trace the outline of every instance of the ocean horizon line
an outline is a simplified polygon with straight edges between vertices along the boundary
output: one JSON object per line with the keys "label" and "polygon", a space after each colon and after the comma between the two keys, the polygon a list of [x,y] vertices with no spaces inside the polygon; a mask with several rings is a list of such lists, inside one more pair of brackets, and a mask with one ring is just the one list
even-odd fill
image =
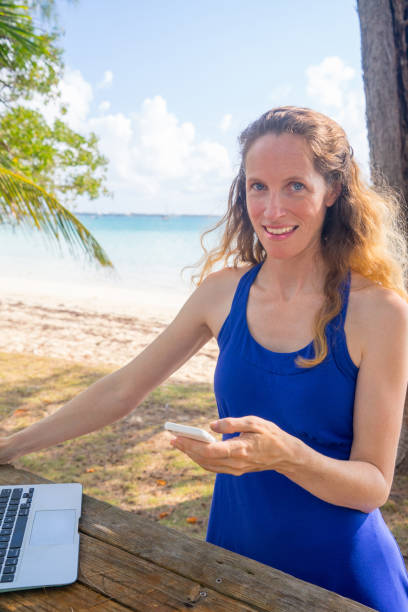
{"label": "ocean horizon line", "polygon": [[111,212],[89,212],[73,211],[73,214],[77,215],[88,216],[145,216],[166,218],[171,217],[208,217],[221,218],[222,215],[207,214],[177,213],[137,213],[133,212],[129,213]]}

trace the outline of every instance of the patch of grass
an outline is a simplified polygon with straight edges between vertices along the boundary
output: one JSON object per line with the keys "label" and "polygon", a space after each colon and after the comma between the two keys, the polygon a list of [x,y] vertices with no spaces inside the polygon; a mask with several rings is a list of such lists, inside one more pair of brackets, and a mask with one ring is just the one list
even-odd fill
{"label": "patch of grass", "polygon": [[[217,416],[215,400],[211,386],[203,384],[177,385],[165,382],[156,389],[130,414],[123,419],[101,430],[21,458],[14,465],[59,482],[78,481],[83,484],[84,492],[88,494],[199,538],[205,538],[215,474],[206,471],[169,445],[170,435],[162,429],[165,420],[178,421],[205,427]],[[8,435],[25,427],[56,410],[63,404],[113,369],[79,364],[29,355],[0,353],[0,397],[1,435]],[[408,553],[408,461],[407,468],[396,472],[390,498],[381,509],[384,519],[396,538],[404,555]]]}
{"label": "patch of grass", "polygon": [[[13,463],[18,468],[23,468],[58,482],[80,481],[85,493],[203,539],[205,535],[215,475],[204,470],[168,444],[172,436],[163,430],[165,420],[187,422],[198,426],[206,424],[218,416],[211,386],[203,384],[177,385],[166,382],[157,388],[131,413],[121,420],[100,430],[41,451],[22,457]],[[1,435],[8,435],[28,426],[54,411],[101,377],[113,371],[113,368],[92,366],[30,355],[0,353],[0,395]]]}

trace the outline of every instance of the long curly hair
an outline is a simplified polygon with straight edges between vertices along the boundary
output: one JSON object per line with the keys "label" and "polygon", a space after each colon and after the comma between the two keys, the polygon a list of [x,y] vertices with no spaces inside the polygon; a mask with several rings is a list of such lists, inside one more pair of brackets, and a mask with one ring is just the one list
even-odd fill
{"label": "long curly hair", "polygon": [[[325,330],[327,325],[341,310],[341,295],[339,289],[349,269],[382,286],[394,290],[408,302],[406,287],[407,260],[406,227],[402,207],[402,196],[398,191],[389,187],[383,178],[381,185],[371,186],[367,185],[355,160],[345,132],[335,121],[323,114],[310,109],[292,106],[282,106],[268,111],[246,128],[239,137],[241,160],[239,171],[230,188],[227,211],[220,221],[201,235],[201,245],[205,253],[194,266],[202,266],[201,273],[191,276],[197,287],[211,271],[218,261],[228,267],[231,257],[234,268],[243,263],[258,263],[265,260],[266,253],[253,228],[247,212],[245,184],[245,162],[247,153],[254,142],[267,133],[281,134],[288,133],[304,137],[310,148],[315,169],[323,176],[327,185],[339,188],[339,195],[333,206],[328,207],[321,231],[320,248],[327,270],[324,286],[325,299],[314,320],[314,359],[297,358],[296,363],[303,367],[311,367],[323,362],[328,352]],[[225,225],[225,229],[219,245],[210,251],[205,248],[203,238],[207,234]]]}

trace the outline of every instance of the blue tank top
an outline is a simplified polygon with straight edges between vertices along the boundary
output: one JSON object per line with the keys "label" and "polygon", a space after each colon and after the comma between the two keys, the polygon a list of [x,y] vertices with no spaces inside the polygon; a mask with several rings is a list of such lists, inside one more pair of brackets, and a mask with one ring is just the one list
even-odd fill
{"label": "blue tank top", "polygon": [[[331,504],[315,496],[283,475],[273,470],[242,474],[242,477],[217,473],[207,532],[207,541],[246,556],[383,612],[408,612],[408,575],[397,543],[378,508],[370,513]],[[220,418],[253,415],[272,421],[322,454],[341,460],[349,459],[353,437],[353,409],[358,369],[351,359],[348,351],[344,329],[350,286],[350,272],[341,287],[342,310],[327,326],[328,355],[323,362],[313,368],[303,368],[294,363],[298,354],[309,359],[315,356],[313,342],[295,352],[281,353],[268,350],[253,338],[248,328],[246,314],[249,291],[261,266],[261,262],[242,275],[236,289],[230,311],[220,330],[217,340],[220,350],[214,376],[214,390]],[[223,440],[239,434],[224,434]]]}

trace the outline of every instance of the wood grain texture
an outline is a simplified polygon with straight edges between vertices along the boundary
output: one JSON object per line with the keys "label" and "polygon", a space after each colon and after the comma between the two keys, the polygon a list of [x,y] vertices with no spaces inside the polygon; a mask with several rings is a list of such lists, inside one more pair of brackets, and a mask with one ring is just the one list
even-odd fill
{"label": "wood grain texture", "polygon": [[[324,612],[362,612],[370,609],[353,601],[242,556],[168,528],[88,496],[83,495],[83,512],[80,523],[81,538],[80,553],[80,582],[96,591],[103,591],[122,605],[133,610],[173,610],[191,608],[199,610],[266,610],[272,612],[286,612],[302,610],[318,610]],[[0,485],[13,484],[49,482],[45,479],[11,466],[0,466]],[[199,596],[205,592],[208,596]]]}
{"label": "wood grain texture", "polygon": [[24,612],[26,611],[37,612],[77,612],[87,610],[97,612],[128,612],[129,608],[121,605],[117,603],[112,599],[98,593],[93,590],[78,583],[74,583],[76,584],[64,587],[48,587],[45,589],[32,589],[24,591],[8,592],[0,594],[0,611]]}
{"label": "wood grain texture", "polygon": [[81,553],[79,581],[103,593],[108,594],[115,599],[135,610],[143,612],[150,609],[168,611],[190,609],[220,612],[249,612],[260,609],[245,604],[223,595],[196,582],[167,570],[111,545],[86,535],[81,534]]}
{"label": "wood grain texture", "polygon": [[210,588],[263,610],[281,610],[318,609],[322,611],[367,609],[334,593],[298,579],[285,573],[219,547],[185,535],[156,523],[147,521],[137,516],[84,495],[84,516],[80,523],[81,532],[102,540],[151,562],[197,582],[206,588]]}

